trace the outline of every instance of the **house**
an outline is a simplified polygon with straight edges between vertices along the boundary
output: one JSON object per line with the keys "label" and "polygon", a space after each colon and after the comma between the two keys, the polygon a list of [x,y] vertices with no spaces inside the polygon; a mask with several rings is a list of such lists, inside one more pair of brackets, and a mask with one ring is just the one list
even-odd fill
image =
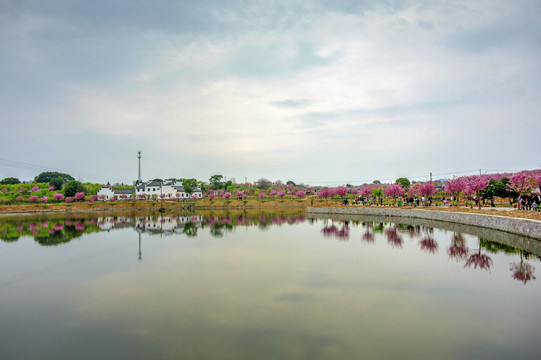
{"label": "house", "polygon": [[131,199],[133,198],[135,193],[133,189],[114,189],[107,187],[102,187],[97,193],[98,199],[103,200],[112,200],[112,198],[119,199]]}
{"label": "house", "polygon": [[202,191],[196,187],[192,193],[192,195],[188,194],[185,190],[182,185],[176,185],[174,181],[168,180],[170,181],[151,181],[138,185],[135,189],[135,195],[139,198],[154,198],[161,199],[159,198],[168,199],[190,199],[193,194],[198,198],[202,198],[203,196]]}

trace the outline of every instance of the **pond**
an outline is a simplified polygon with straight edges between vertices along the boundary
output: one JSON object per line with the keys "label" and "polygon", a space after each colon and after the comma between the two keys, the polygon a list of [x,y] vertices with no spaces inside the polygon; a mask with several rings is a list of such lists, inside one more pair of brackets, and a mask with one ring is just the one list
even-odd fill
{"label": "pond", "polygon": [[367,358],[392,359],[538,359],[541,348],[538,338],[541,333],[541,286],[534,273],[541,260],[538,241],[499,232],[417,220],[366,217],[346,218],[310,217],[302,211],[280,212],[213,212],[190,214],[45,215],[0,218],[0,359],[136,359],[344,359]]}

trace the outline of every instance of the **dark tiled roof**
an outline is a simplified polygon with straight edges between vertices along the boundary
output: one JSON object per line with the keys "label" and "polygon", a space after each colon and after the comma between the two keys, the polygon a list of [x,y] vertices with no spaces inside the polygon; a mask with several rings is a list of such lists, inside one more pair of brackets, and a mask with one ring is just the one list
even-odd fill
{"label": "dark tiled roof", "polygon": [[112,189],[114,194],[132,194],[134,193],[134,189]]}

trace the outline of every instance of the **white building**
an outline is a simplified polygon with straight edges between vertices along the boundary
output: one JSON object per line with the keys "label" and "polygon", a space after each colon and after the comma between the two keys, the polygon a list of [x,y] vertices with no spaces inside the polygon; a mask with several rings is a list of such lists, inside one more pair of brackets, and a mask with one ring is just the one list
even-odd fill
{"label": "white building", "polygon": [[191,195],[185,192],[185,189],[180,185],[175,185],[175,182],[171,181],[149,181],[151,182],[144,183],[140,185],[135,188],[135,194],[138,198],[142,198],[144,193],[145,198],[170,199],[180,199],[178,200],[190,199],[193,194],[197,198],[203,198],[202,191],[196,187]]}
{"label": "white building", "polygon": [[97,193],[98,199],[105,200],[112,200],[114,196],[115,198],[120,200],[125,199],[132,199],[134,196],[134,189],[114,189],[107,187],[105,187],[100,189]]}

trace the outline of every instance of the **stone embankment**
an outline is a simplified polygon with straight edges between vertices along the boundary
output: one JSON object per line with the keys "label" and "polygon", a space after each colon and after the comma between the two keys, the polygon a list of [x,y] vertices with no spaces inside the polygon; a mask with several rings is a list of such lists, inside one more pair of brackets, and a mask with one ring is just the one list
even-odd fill
{"label": "stone embankment", "polygon": [[541,221],[521,219],[501,216],[442,211],[436,211],[413,209],[379,208],[351,207],[307,207],[306,212],[310,214],[343,215],[354,216],[365,215],[383,217],[390,217],[420,219],[461,224],[490,229],[497,230],[541,240]]}

